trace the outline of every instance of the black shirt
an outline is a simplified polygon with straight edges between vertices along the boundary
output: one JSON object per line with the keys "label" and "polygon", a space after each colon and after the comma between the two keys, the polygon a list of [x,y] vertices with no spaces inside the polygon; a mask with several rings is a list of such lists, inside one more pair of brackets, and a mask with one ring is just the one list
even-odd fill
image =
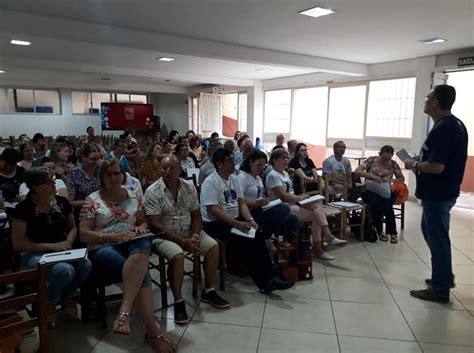
{"label": "black shirt", "polygon": [[3,198],[8,202],[17,202],[16,196],[17,197],[19,193],[19,188],[23,180],[23,174],[25,170],[24,167],[16,166],[16,172],[14,176],[10,178],[5,177],[0,175],[0,190],[2,190]]}
{"label": "black shirt", "polygon": [[[302,169],[303,173],[308,177],[313,178],[313,171],[316,167],[312,160],[310,158],[306,158],[306,166],[304,167],[300,164],[299,160],[295,156],[290,162],[289,167],[294,169],[295,171],[298,169]],[[300,179],[299,177],[295,175],[294,182],[294,190],[295,194],[302,194],[303,192]],[[306,191],[313,191],[318,189],[318,183],[311,183],[306,185]]]}
{"label": "black shirt", "polygon": [[430,132],[421,149],[420,156],[420,161],[444,164],[445,168],[441,174],[417,173],[416,194],[417,198],[425,200],[447,201],[457,198],[459,195],[467,158],[468,138],[467,130],[464,124],[454,116],[450,115],[436,122]]}
{"label": "black shirt", "polygon": [[68,218],[71,213],[72,208],[68,200],[63,197],[55,195],[55,204],[48,214],[43,213],[39,213],[34,203],[29,197],[25,200],[19,203],[16,207],[12,218],[27,222],[26,236],[29,240],[35,243],[55,243],[65,241],[67,237],[67,230]]}

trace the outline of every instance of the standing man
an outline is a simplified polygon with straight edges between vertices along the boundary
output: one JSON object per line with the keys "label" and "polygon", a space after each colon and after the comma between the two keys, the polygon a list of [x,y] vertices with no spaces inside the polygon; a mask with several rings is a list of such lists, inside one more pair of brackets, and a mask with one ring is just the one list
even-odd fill
{"label": "standing man", "polygon": [[457,118],[451,114],[451,108],[457,95],[454,87],[447,85],[437,85],[425,98],[424,112],[432,117],[434,125],[427,138],[421,148],[420,157],[413,159],[405,160],[405,167],[414,171],[417,177],[416,190],[416,197],[421,199],[423,209],[421,227],[423,235],[431,251],[432,271],[432,279],[426,279],[427,289],[410,291],[411,295],[419,299],[443,303],[449,303],[450,288],[454,288],[454,276],[452,272],[452,263],[449,233],[450,211],[459,195],[467,158],[468,136],[465,125]]}

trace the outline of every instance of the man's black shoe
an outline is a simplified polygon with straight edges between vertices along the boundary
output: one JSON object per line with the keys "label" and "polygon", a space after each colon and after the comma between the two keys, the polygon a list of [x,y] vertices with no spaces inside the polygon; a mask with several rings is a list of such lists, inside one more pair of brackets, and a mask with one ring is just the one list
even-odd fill
{"label": "man's black shoe", "polygon": [[433,292],[432,292],[431,288],[426,288],[428,289],[418,290],[414,290],[410,291],[410,295],[416,298],[423,300],[441,303],[449,303],[449,296],[446,296],[448,297],[438,295]]}
{"label": "man's black shoe", "polygon": [[290,288],[294,286],[294,282],[293,282],[279,278],[280,277],[274,277],[270,281],[274,290],[285,290]]}
{"label": "man's black shoe", "polygon": [[228,308],[230,307],[230,303],[219,295],[215,290],[213,290],[206,294],[207,293],[203,290],[202,292],[201,301],[209,304],[215,307],[215,308],[222,309]]}
{"label": "man's black shoe", "polygon": [[[425,283],[430,287],[432,286],[432,280],[430,279],[425,279]],[[450,288],[452,289],[456,287],[455,282],[454,284],[454,279],[453,282],[451,284]]]}

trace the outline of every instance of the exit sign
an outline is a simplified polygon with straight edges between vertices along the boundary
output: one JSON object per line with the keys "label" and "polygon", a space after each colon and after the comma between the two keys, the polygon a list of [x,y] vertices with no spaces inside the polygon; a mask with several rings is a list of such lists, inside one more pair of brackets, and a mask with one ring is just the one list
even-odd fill
{"label": "exit sign", "polygon": [[474,56],[469,56],[471,57],[466,57],[460,58],[459,57],[457,66],[459,67],[468,66],[473,66],[474,64]]}

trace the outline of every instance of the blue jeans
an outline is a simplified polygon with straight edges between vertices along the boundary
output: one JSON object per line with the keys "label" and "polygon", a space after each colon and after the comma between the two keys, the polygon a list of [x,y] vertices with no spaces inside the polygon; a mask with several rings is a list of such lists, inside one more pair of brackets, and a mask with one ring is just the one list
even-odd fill
{"label": "blue jeans", "polygon": [[290,213],[290,208],[285,202],[272,208],[264,212],[261,207],[251,209],[251,215],[255,220],[258,225],[262,228],[262,232],[265,239],[269,239],[272,234],[276,234],[280,226],[287,226],[293,234],[298,234],[298,229],[299,225],[297,217],[294,214]]}
{"label": "blue jeans", "polygon": [[[64,298],[72,295],[76,292],[80,285],[88,276],[92,268],[91,263],[87,258],[83,260],[68,262],[60,262],[48,266],[48,281],[47,292],[48,302],[52,304],[57,304]],[[37,268],[39,261],[45,252],[33,252],[22,255],[21,260],[21,264],[23,268]]]}
{"label": "blue jeans", "polygon": [[[103,246],[99,249],[90,251],[89,256],[94,265],[107,270],[107,281],[110,283],[122,283],[122,272],[124,264],[129,256],[139,253],[143,253],[149,256],[151,252],[151,239],[143,238],[130,241],[120,244]],[[146,287],[151,285],[151,278],[149,273],[147,270],[142,283],[142,287]]]}
{"label": "blue jeans", "polygon": [[449,235],[450,215],[450,209],[454,206],[456,199],[445,201],[422,200],[423,211],[422,215],[421,228],[423,235],[431,251],[432,275],[432,291],[441,296],[449,296],[450,286],[453,281],[451,247]]}

